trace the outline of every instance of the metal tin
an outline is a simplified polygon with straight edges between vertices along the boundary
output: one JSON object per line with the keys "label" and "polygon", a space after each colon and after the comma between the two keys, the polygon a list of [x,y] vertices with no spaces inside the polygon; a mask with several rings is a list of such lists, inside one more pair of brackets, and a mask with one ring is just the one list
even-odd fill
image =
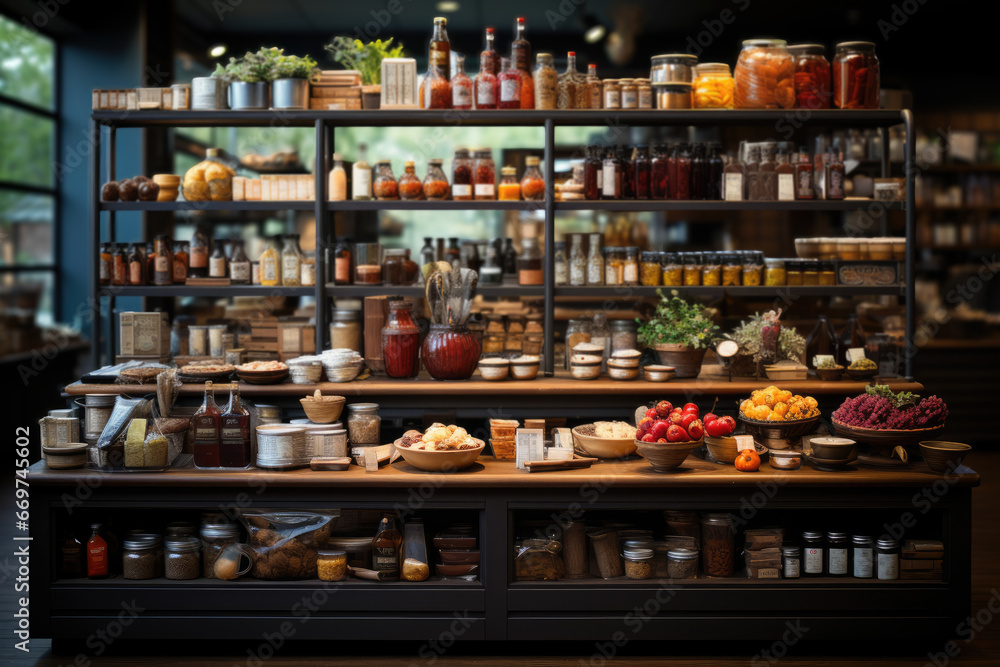
{"label": "metal tin", "polygon": [[688,54],[664,54],[651,57],[650,80],[652,84],[677,83],[693,83],[694,68],[698,62],[697,56]]}
{"label": "metal tin", "polygon": [[654,83],[653,88],[656,100],[656,107],[659,109],[692,109],[692,85],[689,83],[680,83],[658,84]]}
{"label": "metal tin", "polygon": [[194,110],[223,110],[228,108],[227,95],[228,83],[224,79],[213,77],[194,77],[192,81],[191,89],[190,108]]}

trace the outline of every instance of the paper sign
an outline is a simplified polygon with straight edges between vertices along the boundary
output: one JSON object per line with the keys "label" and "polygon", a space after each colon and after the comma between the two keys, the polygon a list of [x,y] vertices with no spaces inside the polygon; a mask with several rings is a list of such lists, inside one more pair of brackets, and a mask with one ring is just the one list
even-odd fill
{"label": "paper sign", "polygon": [[516,452],[516,467],[519,469],[525,469],[525,461],[535,461],[544,460],[544,429],[517,429],[515,434]]}
{"label": "paper sign", "polygon": [[813,366],[816,368],[820,368],[823,363],[826,362],[833,364],[835,363],[835,359],[833,355],[815,355],[813,358]]}
{"label": "paper sign", "polygon": [[574,445],[573,441],[572,432],[569,428],[558,427],[553,429],[552,434],[552,438],[553,442],[552,447],[555,448],[573,450]]}
{"label": "paper sign", "polygon": [[864,348],[851,348],[847,350],[846,355],[847,361],[850,363],[865,358],[865,352]]}
{"label": "paper sign", "polygon": [[735,437],[737,450],[741,452],[748,449],[751,450],[756,451],[756,449],[753,436],[749,435],[736,435]]}

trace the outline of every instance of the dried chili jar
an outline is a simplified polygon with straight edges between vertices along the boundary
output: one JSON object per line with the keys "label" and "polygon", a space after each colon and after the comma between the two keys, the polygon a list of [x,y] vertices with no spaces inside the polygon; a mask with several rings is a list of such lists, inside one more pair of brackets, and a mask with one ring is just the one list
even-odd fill
{"label": "dried chili jar", "polygon": [[452,101],[451,85],[446,75],[440,67],[431,66],[420,86],[421,109],[450,109]]}
{"label": "dried chili jar", "polygon": [[794,86],[797,108],[822,109],[830,107],[831,99],[831,73],[830,64],[824,54],[824,46],[816,44],[789,45],[788,50],[793,59],[794,67]]}
{"label": "dried chili jar", "polygon": [[845,42],[836,45],[832,69],[833,103],[836,108],[847,109],[879,109],[880,74],[879,63],[875,53],[875,44],[870,42]]}
{"label": "dried chili jar", "polygon": [[399,193],[398,184],[392,171],[390,161],[383,160],[376,163],[375,170],[375,177],[373,183],[373,192],[378,200],[395,200],[399,199]]}
{"label": "dried chili jar", "polygon": [[475,154],[474,181],[474,200],[496,200],[496,172],[491,150],[487,148],[477,150]]}
{"label": "dried chili jar", "polygon": [[525,160],[526,167],[520,183],[520,193],[524,200],[539,201],[544,200],[545,194],[545,185],[543,177],[539,168],[539,158],[536,156],[528,156]]}
{"label": "dried chili jar", "polygon": [[[418,200],[422,198],[423,194],[423,187],[415,172],[415,165],[414,161],[405,161],[404,173],[398,181],[398,190],[399,198],[403,200]],[[378,179],[376,179],[376,184],[378,183]]]}
{"label": "dried chili jar", "polygon": [[428,161],[428,171],[422,185],[423,196],[428,200],[444,200],[448,198],[449,186],[447,179],[442,167],[443,160],[435,158]]}
{"label": "dried chili jar", "polygon": [[770,39],[753,39],[744,41],[735,70],[735,108],[793,108],[795,104],[794,77],[794,66],[784,40]]}
{"label": "dried chili jar", "polygon": [[453,158],[452,167],[453,171],[452,176],[452,185],[451,192],[453,201],[473,200],[474,170],[474,162],[470,155],[469,149],[464,148],[456,148]]}

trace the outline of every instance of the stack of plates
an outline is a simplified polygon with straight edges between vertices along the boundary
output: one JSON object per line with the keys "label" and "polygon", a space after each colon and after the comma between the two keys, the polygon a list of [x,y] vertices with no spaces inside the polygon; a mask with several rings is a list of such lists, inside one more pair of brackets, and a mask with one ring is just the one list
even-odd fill
{"label": "stack of plates", "polygon": [[323,370],[322,359],[320,356],[313,355],[311,356],[304,356],[289,360],[286,362],[290,370],[290,376],[293,383],[300,384],[314,384],[320,381]]}
{"label": "stack of plates", "polygon": [[290,469],[308,466],[312,457],[312,453],[306,438],[306,429],[302,426],[287,424],[273,424],[257,426],[257,450],[256,465],[263,468],[284,469]]}

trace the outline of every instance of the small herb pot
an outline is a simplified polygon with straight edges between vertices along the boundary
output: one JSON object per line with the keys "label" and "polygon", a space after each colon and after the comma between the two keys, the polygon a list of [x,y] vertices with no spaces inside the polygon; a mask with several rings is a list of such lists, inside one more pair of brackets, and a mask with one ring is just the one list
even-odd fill
{"label": "small herb pot", "polygon": [[274,80],[271,85],[271,108],[291,110],[308,108],[309,92],[309,83],[307,79],[299,78],[284,78]]}
{"label": "small herb pot", "polygon": [[270,105],[270,85],[266,82],[256,82],[252,83],[242,82],[232,82],[229,87],[229,107],[234,110],[267,110]]}

